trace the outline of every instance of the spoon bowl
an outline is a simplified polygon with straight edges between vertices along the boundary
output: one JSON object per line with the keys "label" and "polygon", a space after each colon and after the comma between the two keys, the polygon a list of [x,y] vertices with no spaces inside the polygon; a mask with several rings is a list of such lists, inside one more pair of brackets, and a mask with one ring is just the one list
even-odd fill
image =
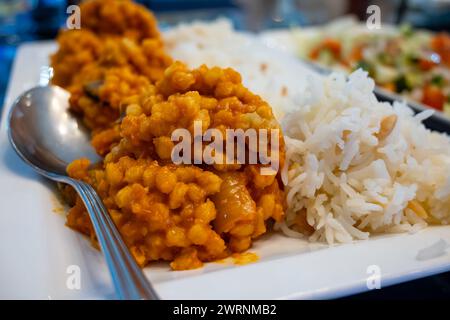
{"label": "spoon bowl", "polygon": [[88,158],[93,164],[101,160],[90,143],[90,134],[78,118],[69,111],[69,93],[60,87],[52,86],[36,87],[25,92],[16,100],[9,116],[9,130],[10,140],[17,153],[29,164],[46,176],[50,173],[52,179],[58,176],[66,176],[66,166],[74,160],[83,157]]}

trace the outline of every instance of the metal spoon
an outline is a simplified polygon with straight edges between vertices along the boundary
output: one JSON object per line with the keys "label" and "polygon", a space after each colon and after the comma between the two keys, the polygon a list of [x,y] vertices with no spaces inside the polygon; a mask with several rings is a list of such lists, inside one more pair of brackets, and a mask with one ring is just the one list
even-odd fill
{"label": "metal spoon", "polygon": [[93,188],[87,183],[70,178],[66,173],[66,168],[69,163],[77,158],[86,157],[94,163],[100,160],[91,146],[89,139],[89,134],[78,121],[68,110],[69,93],[61,88],[53,86],[35,87],[22,94],[15,102],[9,114],[8,129],[9,140],[17,154],[38,173],[52,180],[69,184],[76,190],[83,201],[88,212],[111,274],[117,294],[120,299],[160,299],[136,263],[127,248],[101,200]]}

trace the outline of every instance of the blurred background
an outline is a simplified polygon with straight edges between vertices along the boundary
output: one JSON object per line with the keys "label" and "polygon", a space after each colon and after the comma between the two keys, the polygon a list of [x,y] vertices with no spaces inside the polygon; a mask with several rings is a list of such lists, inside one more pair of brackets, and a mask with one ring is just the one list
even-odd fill
{"label": "blurred background", "polygon": [[[157,16],[162,30],[182,21],[187,22],[194,20],[211,20],[221,17],[228,17],[237,29],[256,32],[266,29],[285,28],[296,26],[320,25],[342,16],[351,14],[365,21],[367,17],[366,9],[370,4],[377,4],[381,9],[381,20],[386,23],[397,24],[407,23],[414,27],[440,31],[450,31],[450,0],[393,0],[377,1],[355,0],[140,0],[139,2],[153,10]],[[0,0],[0,110],[3,105],[4,96],[7,86],[12,65],[17,48],[24,42],[53,39],[67,19],[66,8],[70,5],[80,3],[76,0]],[[435,298],[450,297],[450,272],[436,276],[400,285],[355,296],[354,298]]]}
{"label": "blurred background", "polygon": [[[232,20],[237,29],[257,32],[264,29],[273,28],[285,28],[294,26],[319,25],[330,21],[344,15],[353,14],[362,20],[367,18],[366,9],[370,4],[378,4],[381,9],[381,18],[383,22],[394,23],[408,23],[416,27],[442,31],[450,29],[450,0],[393,0],[377,1],[355,0],[136,0],[154,11],[158,17],[161,28],[166,28],[181,21],[190,21],[198,19],[209,20],[224,16]],[[2,105],[12,63],[17,48],[22,42],[49,39],[54,38],[58,30],[64,23],[67,17],[66,8],[70,5],[79,3],[79,0],[0,0],[0,107]]]}

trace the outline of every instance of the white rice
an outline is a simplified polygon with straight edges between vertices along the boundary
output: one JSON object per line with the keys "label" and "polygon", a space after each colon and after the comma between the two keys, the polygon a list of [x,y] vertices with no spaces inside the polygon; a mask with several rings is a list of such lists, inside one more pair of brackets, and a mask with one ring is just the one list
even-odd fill
{"label": "white rice", "polygon": [[[335,74],[321,81],[310,81],[310,86],[298,108],[286,116],[283,125],[287,146],[287,168],[282,175],[286,186],[288,208],[285,221],[277,226],[284,232],[289,228],[289,237],[295,231],[295,220],[299,212],[306,212],[306,221],[315,229],[309,240],[332,242],[349,242],[355,239],[367,239],[372,233],[387,232],[415,232],[427,226],[427,220],[447,224],[450,220],[450,140],[447,136],[427,130],[420,122],[431,115],[428,110],[413,117],[413,113],[406,105],[399,103],[379,103],[372,93],[374,83],[365,72],[358,70],[349,76],[348,80],[342,74]],[[384,139],[377,139],[381,121],[391,114],[397,114],[397,121],[391,133]],[[407,207],[411,200],[417,200],[427,212],[429,217],[424,219]]]}

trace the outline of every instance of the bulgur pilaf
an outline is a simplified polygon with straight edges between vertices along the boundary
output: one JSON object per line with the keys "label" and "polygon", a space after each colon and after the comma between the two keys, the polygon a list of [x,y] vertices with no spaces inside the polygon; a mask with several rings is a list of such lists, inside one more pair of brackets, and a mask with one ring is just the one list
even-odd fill
{"label": "bulgur pilaf", "polygon": [[[169,260],[174,271],[200,267],[202,262],[220,259],[233,253],[247,251],[254,239],[266,232],[268,225],[283,218],[284,206],[284,197],[278,175],[262,176],[257,165],[173,165],[169,157],[174,144],[170,139],[171,132],[177,128],[185,128],[192,130],[193,122],[200,119],[205,129],[250,128],[280,129],[269,105],[258,96],[251,93],[242,85],[240,75],[232,69],[208,68],[204,66],[192,71],[180,62],[176,62],[166,70],[163,78],[154,86],[150,85],[143,94],[129,102],[126,109],[126,115],[118,129],[122,140],[106,156],[104,162],[99,168],[90,170],[88,161],[84,159],[77,160],[68,167],[68,174],[74,178],[85,180],[96,188],[135,258],[141,266],[156,260]],[[92,226],[81,200],[77,197],[75,206],[69,211],[67,222],[69,226],[94,238]],[[280,160],[284,160],[284,143],[281,137]],[[101,142],[97,147],[102,150]]]}
{"label": "bulgur pilaf", "polygon": [[54,75],[52,82],[67,89],[71,94],[70,104],[73,111],[80,114],[87,126],[97,132],[109,127],[120,115],[120,103],[124,98],[140,93],[149,83],[153,83],[162,77],[163,71],[172,61],[165,51],[161,37],[153,14],[142,6],[126,0],[93,0],[84,2],[80,5],[81,15],[81,30],[63,30],[58,37],[59,50],[51,57],[51,63],[54,69]]}

